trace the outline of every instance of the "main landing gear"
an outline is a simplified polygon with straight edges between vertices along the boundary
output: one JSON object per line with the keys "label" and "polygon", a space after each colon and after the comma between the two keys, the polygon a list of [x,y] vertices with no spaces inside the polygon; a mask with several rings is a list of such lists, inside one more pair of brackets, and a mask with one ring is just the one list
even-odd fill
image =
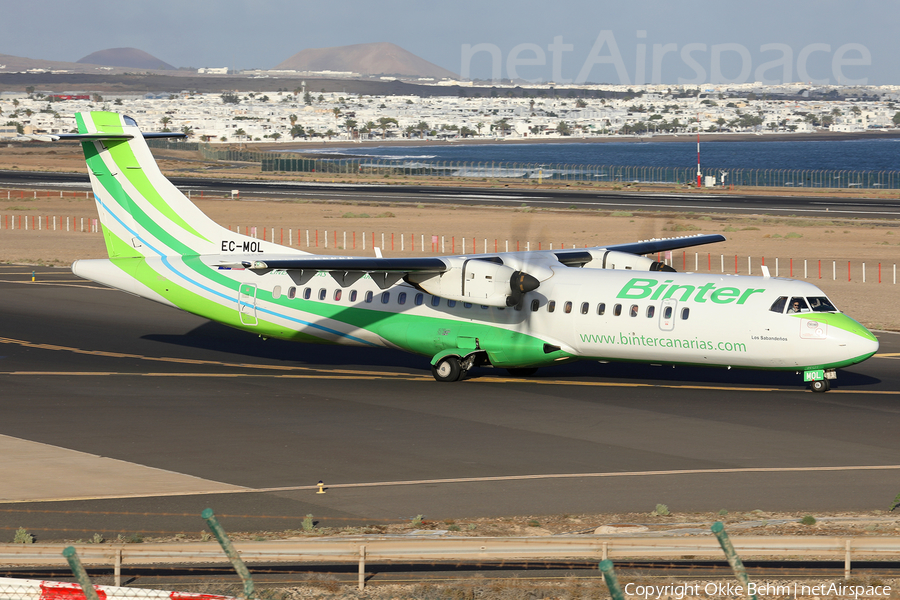
{"label": "main landing gear", "polygon": [[[458,381],[464,379],[470,369],[476,366],[487,364],[487,358],[483,353],[475,352],[463,358],[454,355],[450,355],[443,357],[435,364],[431,368],[433,376],[438,382],[447,382]],[[521,368],[508,368],[507,371],[512,377],[529,377],[538,371],[537,367],[523,367]]]}
{"label": "main landing gear", "polygon": [[484,361],[477,351],[463,358],[453,355],[449,355],[440,359],[436,364],[432,365],[432,373],[435,379],[440,382],[447,382],[458,381],[464,379],[467,373],[472,367],[482,363]]}
{"label": "main landing gear", "polygon": [[455,356],[448,356],[441,359],[436,365],[432,365],[432,373],[434,378],[439,382],[448,382],[457,381],[464,377],[465,373],[462,369],[459,358]]}

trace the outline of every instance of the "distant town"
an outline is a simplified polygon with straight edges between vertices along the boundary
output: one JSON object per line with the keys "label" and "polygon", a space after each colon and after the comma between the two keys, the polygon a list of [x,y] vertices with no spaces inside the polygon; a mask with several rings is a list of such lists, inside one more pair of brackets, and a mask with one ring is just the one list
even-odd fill
{"label": "distant town", "polygon": [[[309,90],[299,79],[285,79],[295,88],[261,92],[111,94],[107,92],[38,90],[33,87],[0,93],[0,139],[10,140],[75,131],[74,112],[104,109],[129,114],[146,130],[183,132],[193,141],[216,143],[277,142],[330,142],[351,143],[368,140],[426,139],[431,140],[486,139],[536,141],[565,138],[597,138],[615,136],[670,136],[700,131],[727,134],[783,135],[819,132],[875,132],[896,130],[900,124],[900,88],[893,86],[854,88],[748,84],[713,85],[581,86],[576,89],[550,85],[527,87],[500,84],[451,96],[370,95]],[[464,85],[464,81],[440,81],[432,85]]]}

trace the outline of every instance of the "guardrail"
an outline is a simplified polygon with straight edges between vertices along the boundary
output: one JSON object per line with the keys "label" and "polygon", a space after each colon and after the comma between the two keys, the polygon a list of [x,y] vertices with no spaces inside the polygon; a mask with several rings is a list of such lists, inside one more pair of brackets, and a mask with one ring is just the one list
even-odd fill
{"label": "guardrail", "polygon": [[[256,542],[234,542],[235,548],[245,562],[301,562],[320,561],[359,562],[362,569],[366,561],[453,561],[457,560],[488,561],[549,559],[578,559],[597,560],[635,558],[671,559],[684,557],[721,558],[722,550],[715,537],[619,537],[579,536],[489,538],[469,537],[397,537],[371,536]],[[845,575],[849,576],[852,555],[895,560],[900,559],[900,537],[738,536],[731,538],[735,549],[744,557],[790,557],[845,558]],[[216,542],[186,542],[182,543],[103,544],[74,544],[82,563],[90,565],[115,565],[118,572],[122,565],[220,563],[229,560]],[[60,566],[66,564],[62,544],[0,544],[0,566]]]}

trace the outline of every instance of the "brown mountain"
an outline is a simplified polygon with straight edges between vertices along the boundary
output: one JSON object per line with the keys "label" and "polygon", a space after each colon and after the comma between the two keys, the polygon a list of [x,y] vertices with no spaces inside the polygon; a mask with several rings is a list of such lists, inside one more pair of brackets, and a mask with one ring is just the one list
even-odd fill
{"label": "brown mountain", "polygon": [[114,48],[98,51],[90,54],[77,61],[77,63],[149,70],[176,70],[174,67],[141,50],[134,48]]}
{"label": "brown mountain", "polygon": [[348,71],[366,75],[393,75],[442,78],[459,78],[456,74],[423,59],[391,43],[382,42],[335,47],[303,50],[277,65],[275,69],[306,71]]}

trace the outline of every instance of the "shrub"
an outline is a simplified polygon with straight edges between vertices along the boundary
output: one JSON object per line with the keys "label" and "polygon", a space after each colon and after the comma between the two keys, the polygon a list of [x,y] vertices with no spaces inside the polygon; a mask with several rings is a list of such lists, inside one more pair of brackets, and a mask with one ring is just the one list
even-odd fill
{"label": "shrub", "polygon": [[27,530],[23,527],[19,527],[16,531],[14,538],[13,543],[30,544],[34,543],[35,539],[33,535],[27,532]]}
{"label": "shrub", "polygon": [[307,514],[304,518],[301,526],[304,531],[308,532],[314,530],[314,523],[312,514]]}
{"label": "shrub", "polygon": [[671,514],[666,504],[657,504],[655,509],[651,514],[655,516],[668,516]]}
{"label": "shrub", "polygon": [[817,521],[816,520],[812,515],[805,515],[800,521],[800,523],[804,525],[809,526],[815,525]]}

